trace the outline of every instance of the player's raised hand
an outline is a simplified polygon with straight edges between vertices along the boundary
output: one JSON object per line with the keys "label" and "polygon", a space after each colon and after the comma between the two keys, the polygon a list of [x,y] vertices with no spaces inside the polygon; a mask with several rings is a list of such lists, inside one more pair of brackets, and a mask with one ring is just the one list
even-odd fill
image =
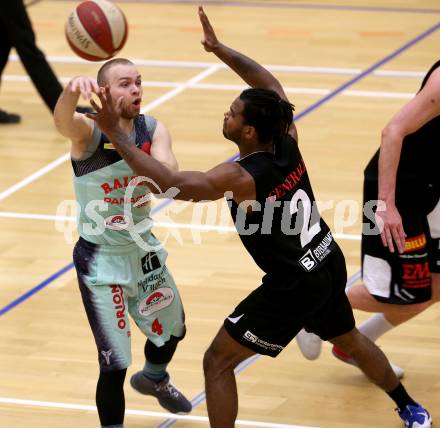
{"label": "player's raised hand", "polygon": [[119,119],[121,115],[121,107],[123,99],[122,96],[114,102],[110,92],[110,88],[107,84],[104,88],[100,88],[97,94],[101,104],[100,106],[92,99],[90,99],[90,103],[96,112],[97,113],[86,113],[87,117],[95,121],[104,134],[108,136],[113,133],[120,131],[119,123]]}
{"label": "player's raised hand", "polygon": [[394,242],[396,245],[399,253],[403,253],[405,249],[405,240],[406,234],[405,234],[401,217],[397,209],[394,205],[386,205],[382,200],[378,207],[376,213],[376,222],[381,232],[381,239],[384,246],[389,248],[390,252],[394,253]]}
{"label": "player's raised hand", "polygon": [[207,52],[213,52],[219,47],[220,43],[218,40],[213,28],[209,21],[207,16],[204,11],[202,6],[199,6],[198,11],[199,17],[203,28],[204,36],[201,42]]}
{"label": "player's raised hand", "polygon": [[85,76],[79,76],[74,78],[73,78],[69,84],[71,92],[78,93],[86,100],[91,99],[93,93],[97,94],[101,91],[95,79]]}

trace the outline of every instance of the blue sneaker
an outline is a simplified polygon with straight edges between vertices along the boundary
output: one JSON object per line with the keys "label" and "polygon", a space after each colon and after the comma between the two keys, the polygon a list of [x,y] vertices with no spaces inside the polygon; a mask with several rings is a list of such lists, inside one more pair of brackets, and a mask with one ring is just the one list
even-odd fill
{"label": "blue sneaker", "polygon": [[412,405],[407,405],[405,409],[401,411],[398,409],[396,409],[398,413],[401,418],[405,423],[405,428],[430,428],[432,425],[432,420],[430,414],[421,405],[417,404],[416,406]]}

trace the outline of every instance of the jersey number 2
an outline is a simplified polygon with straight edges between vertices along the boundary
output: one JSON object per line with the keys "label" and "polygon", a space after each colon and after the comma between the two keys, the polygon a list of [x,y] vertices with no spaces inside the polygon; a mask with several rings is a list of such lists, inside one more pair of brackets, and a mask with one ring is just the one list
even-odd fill
{"label": "jersey number 2", "polygon": [[290,203],[290,211],[291,215],[298,213],[298,205],[301,200],[303,209],[302,208],[303,219],[302,228],[300,234],[300,238],[301,246],[304,247],[309,243],[310,243],[314,236],[321,231],[320,222],[318,221],[309,228],[310,219],[311,221],[312,205],[310,199],[306,192],[302,189],[298,189],[293,196]]}

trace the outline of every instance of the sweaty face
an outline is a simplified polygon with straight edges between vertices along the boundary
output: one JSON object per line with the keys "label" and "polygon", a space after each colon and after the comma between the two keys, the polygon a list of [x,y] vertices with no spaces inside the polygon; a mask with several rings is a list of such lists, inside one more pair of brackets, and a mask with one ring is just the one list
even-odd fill
{"label": "sweaty face", "polygon": [[237,97],[231,105],[229,110],[224,113],[223,131],[223,135],[228,139],[238,144],[241,140],[241,136],[244,125],[244,118],[242,114],[244,107],[244,102]]}
{"label": "sweaty face", "polygon": [[132,65],[123,65],[119,64],[110,68],[107,73],[107,81],[110,87],[110,92],[115,103],[121,97],[123,97],[121,107],[121,117],[128,119],[133,119],[139,115],[142,98],[142,82],[141,77],[136,68]]}

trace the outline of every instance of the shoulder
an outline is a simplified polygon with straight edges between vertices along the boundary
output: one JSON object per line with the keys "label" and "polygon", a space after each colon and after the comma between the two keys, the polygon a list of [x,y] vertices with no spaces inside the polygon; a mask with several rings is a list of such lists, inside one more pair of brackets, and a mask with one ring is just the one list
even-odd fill
{"label": "shoulder", "polygon": [[147,115],[142,115],[146,126],[147,130],[152,138],[156,130],[157,126],[159,122],[155,117]]}
{"label": "shoulder", "polygon": [[248,199],[255,199],[255,182],[253,176],[237,162],[227,162],[220,164],[210,170],[206,174],[208,179],[215,188],[223,194],[226,191],[232,191],[234,196],[234,200],[238,201]]}

